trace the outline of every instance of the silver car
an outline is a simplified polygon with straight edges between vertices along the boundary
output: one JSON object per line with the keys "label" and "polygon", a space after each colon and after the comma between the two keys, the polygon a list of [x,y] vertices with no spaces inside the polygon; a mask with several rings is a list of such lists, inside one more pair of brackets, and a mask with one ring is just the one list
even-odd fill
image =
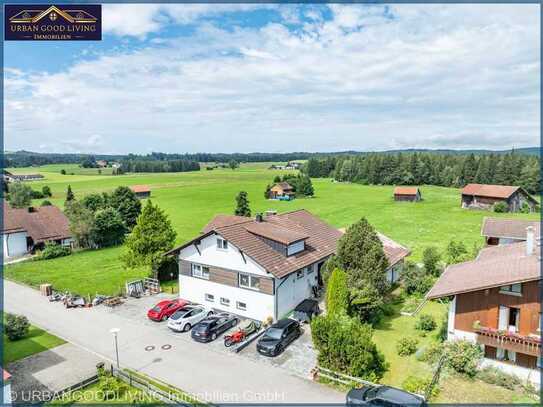
{"label": "silver car", "polygon": [[176,332],[187,332],[196,324],[207,317],[213,314],[212,310],[201,305],[187,305],[174,313],[169,319],[167,325],[169,328]]}

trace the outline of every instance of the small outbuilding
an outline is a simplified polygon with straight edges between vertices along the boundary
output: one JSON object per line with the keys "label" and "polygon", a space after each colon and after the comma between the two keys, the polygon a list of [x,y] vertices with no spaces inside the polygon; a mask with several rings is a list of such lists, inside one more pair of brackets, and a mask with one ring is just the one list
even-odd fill
{"label": "small outbuilding", "polygon": [[129,188],[136,194],[137,198],[142,199],[149,198],[151,195],[151,191],[148,185],[134,185]]}
{"label": "small outbuilding", "polygon": [[536,210],[538,203],[530,194],[521,187],[517,186],[494,185],[482,184],[468,184],[461,190],[461,204],[462,208],[486,209],[491,209],[493,205],[499,202],[504,202],[507,206],[509,212],[519,212],[523,207],[528,207],[531,213]]}
{"label": "small outbuilding", "polygon": [[420,189],[417,187],[397,186],[394,190],[394,201],[409,201],[416,202],[422,200]]}
{"label": "small outbuilding", "polygon": [[293,187],[288,183],[286,182],[281,182],[274,184],[272,188],[270,189],[270,193],[269,195],[270,199],[278,199],[284,197],[293,198],[295,195]]}

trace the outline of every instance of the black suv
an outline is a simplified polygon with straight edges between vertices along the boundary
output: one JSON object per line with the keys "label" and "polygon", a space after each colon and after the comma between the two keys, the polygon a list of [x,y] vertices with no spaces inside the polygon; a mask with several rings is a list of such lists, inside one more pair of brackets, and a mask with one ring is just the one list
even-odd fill
{"label": "black suv", "polygon": [[217,336],[238,324],[239,320],[236,316],[225,313],[215,315],[211,315],[198,323],[192,328],[191,335],[192,339],[201,342],[209,342],[215,340]]}
{"label": "black suv", "polygon": [[263,335],[257,342],[257,351],[261,354],[267,356],[276,356],[282,352],[290,343],[299,337],[302,333],[299,322],[291,319],[282,319],[270,326]]}
{"label": "black suv", "polygon": [[427,406],[423,398],[414,394],[392,387],[382,385],[384,386],[365,387],[350,390],[346,397],[346,404],[349,406],[361,405],[368,406],[383,406],[392,407],[397,406],[420,407]]}

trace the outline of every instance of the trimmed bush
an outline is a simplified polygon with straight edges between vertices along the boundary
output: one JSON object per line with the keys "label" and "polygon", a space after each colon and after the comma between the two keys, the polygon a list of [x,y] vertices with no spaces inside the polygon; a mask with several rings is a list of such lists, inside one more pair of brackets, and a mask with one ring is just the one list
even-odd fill
{"label": "trimmed bush", "polygon": [[[420,395],[424,395],[429,386],[431,382],[431,377],[420,377],[411,375],[406,378],[402,383],[402,388],[408,392],[415,393]],[[432,389],[430,397],[435,397],[440,392],[436,384]]]}
{"label": "trimmed bush", "polygon": [[43,200],[40,205],[41,206],[52,206],[52,203],[48,200]]}
{"label": "trimmed bush", "polygon": [[105,373],[102,373],[98,384],[99,393],[104,401],[108,400],[112,400],[119,399],[123,396],[128,389],[128,386],[123,382],[115,377],[111,376],[109,372]]}
{"label": "trimmed bush", "polygon": [[71,255],[71,247],[63,246],[53,242],[46,242],[44,250],[39,254],[39,259],[43,260],[56,258]]}
{"label": "trimmed bush", "polygon": [[442,343],[433,343],[425,348],[421,350],[420,355],[417,351],[417,360],[425,362],[432,364],[437,363],[443,354],[444,349]]}
{"label": "trimmed bush", "polygon": [[24,338],[28,333],[30,326],[28,319],[24,316],[11,314],[6,314],[5,324],[4,331],[5,329],[5,334],[10,341],[15,341]]}
{"label": "trimmed bush", "polygon": [[493,205],[493,211],[497,213],[504,213],[508,212],[508,207],[506,203],[504,202],[498,202]]}
{"label": "trimmed bush", "polygon": [[396,345],[397,354],[400,356],[408,356],[413,354],[417,351],[418,340],[414,338],[404,337],[399,340],[398,341]]}
{"label": "trimmed bush", "polygon": [[329,315],[338,314],[346,314],[349,303],[349,295],[347,283],[347,275],[343,270],[336,268],[332,273],[329,279],[326,292],[326,311]]}
{"label": "trimmed bush", "polygon": [[421,314],[415,325],[415,329],[428,332],[433,331],[437,326],[437,324],[433,316],[426,314]]}
{"label": "trimmed bush", "polygon": [[483,355],[482,351],[478,345],[464,340],[460,340],[458,341],[453,341],[446,343],[445,347],[446,361],[447,366],[458,373],[463,374],[469,377],[475,377],[479,363]]}

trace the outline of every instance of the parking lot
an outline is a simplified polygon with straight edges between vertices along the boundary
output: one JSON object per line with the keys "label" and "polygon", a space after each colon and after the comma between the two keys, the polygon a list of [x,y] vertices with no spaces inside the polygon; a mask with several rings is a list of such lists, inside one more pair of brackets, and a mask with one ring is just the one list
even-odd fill
{"label": "parking lot", "polygon": [[[221,334],[215,341],[207,343],[199,343],[198,345],[216,352],[236,357],[248,358],[259,363],[267,364],[285,369],[288,373],[305,378],[309,378],[310,371],[316,364],[316,353],[312,344],[310,328],[307,324],[302,325],[303,334],[288,346],[283,353],[275,357],[267,357],[259,354],[256,350],[256,340],[239,353],[235,352],[235,346],[228,348],[224,346],[223,336],[234,331],[251,321],[239,317],[240,323],[235,327]],[[167,327],[167,322],[157,322],[149,320],[146,315],[147,311],[161,300],[178,298],[174,295],[161,293],[157,295],[143,297],[138,299],[132,298],[126,299],[123,304],[112,308],[101,305],[95,308],[94,312],[112,313],[143,326],[151,327],[163,335],[163,343],[149,344],[147,349],[151,350],[165,346],[171,346],[170,351],[175,352],[176,347],[180,347],[187,341],[193,341],[190,336],[190,332],[178,333],[171,330]]]}

